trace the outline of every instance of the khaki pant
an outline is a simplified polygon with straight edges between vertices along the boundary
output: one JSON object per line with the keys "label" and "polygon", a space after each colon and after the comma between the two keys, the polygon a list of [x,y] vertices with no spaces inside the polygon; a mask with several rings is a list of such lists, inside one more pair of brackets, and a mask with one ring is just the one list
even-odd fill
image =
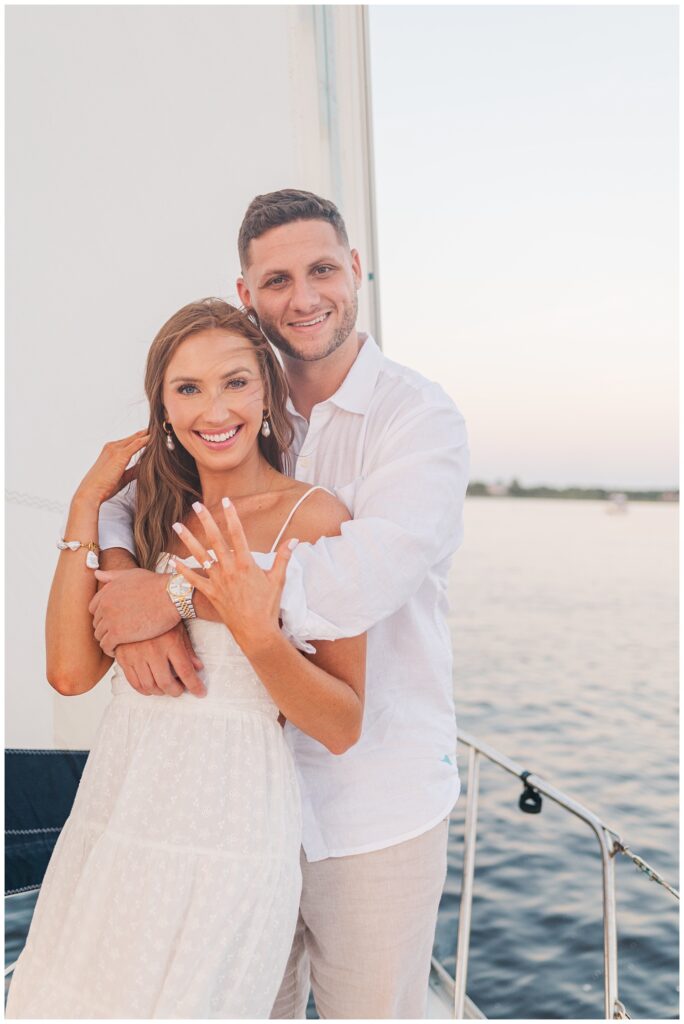
{"label": "khaki pant", "polygon": [[417,838],[374,852],[308,863],[302,853],[303,885],[299,918],[291,953],[271,1017],[279,1019],[304,1018],[310,986],[321,1019],[420,1019],[426,1016],[427,986],[439,903],[445,879],[448,827],[447,819]]}

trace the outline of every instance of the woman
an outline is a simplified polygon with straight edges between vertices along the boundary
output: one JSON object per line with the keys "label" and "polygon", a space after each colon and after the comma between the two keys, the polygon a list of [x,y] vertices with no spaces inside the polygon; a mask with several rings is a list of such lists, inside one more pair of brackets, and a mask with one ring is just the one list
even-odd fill
{"label": "woman", "polygon": [[[287,563],[296,537],[309,541],[337,532],[349,514],[328,492],[297,483],[282,472],[290,437],[284,376],[270,346],[243,313],[214,298],[183,307],[159,332],[147,357],[146,390],[150,406],[149,429],[106,447],[73,496],[64,540],[85,546],[62,550],[51,591],[47,619],[48,679],[61,693],[74,694],[90,690],[112,665],[94,640],[88,606],[97,588],[92,569],[99,505],[118,489],[129,458],[144,446],[138,465],[135,534],[140,565],[171,574],[170,596],[192,615],[191,583],[209,600],[219,616],[229,600],[228,579],[245,593],[238,626],[189,617],[186,623],[194,650],[204,667],[205,696],[143,697],[114,669],[113,696],[93,745],[71,814],[58,840],[9,994],[8,1018],[267,1018],[285,967],[297,918],[300,884],[299,800],[292,761],[279,721],[280,714],[339,754],[359,738],[363,709],[365,638],[318,644],[315,656],[302,656],[279,631],[278,612]],[[259,568],[249,551],[269,553],[258,558],[270,571]]]}

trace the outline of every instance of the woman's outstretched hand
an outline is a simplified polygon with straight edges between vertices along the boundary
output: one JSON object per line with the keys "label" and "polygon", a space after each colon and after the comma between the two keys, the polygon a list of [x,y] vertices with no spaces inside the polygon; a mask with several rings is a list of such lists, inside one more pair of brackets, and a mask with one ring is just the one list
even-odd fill
{"label": "woman's outstretched hand", "polygon": [[180,560],[176,560],[176,570],[192,583],[209,600],[247,657],[263,650],[279,633],[279,616],[281,597],[285,581],[287,565],[297,540],[285,541],[279,545],[272,569],[264,571],[256,563],[251,553],[237,513],[228,498],[223,498],[223,508],[228,538],[227,543],[213,518],[206,508],[198,502],[192,506],[204,528],[207,540],[215,556],[214,560],[207,550],[186,527],[179,523],[174,528],[182,542],[206,572],[206,576],[190,569]]}
{"label": "woman's outstretched hand", "polygon": [[79,485],[74,496],[74,501],[92,503],[98,506],[118,492],[134,475],[134,467],[126,472],[126,467],[133,456],[149,443],[150,436],[146,428],[125,438],[105,444],[98,458]]}

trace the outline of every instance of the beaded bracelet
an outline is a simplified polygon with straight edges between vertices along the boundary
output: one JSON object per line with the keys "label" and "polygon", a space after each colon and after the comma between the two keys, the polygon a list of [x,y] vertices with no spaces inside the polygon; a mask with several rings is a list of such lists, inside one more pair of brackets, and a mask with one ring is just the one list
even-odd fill
{"label": "beaded bracelet", "polygon": [[58,549],[63,550],[69,549],[75,551],[81,548],[87,549],[86,564],[87,568],[95,569],[99,568],[99,560],[100,548],[97,543],[93,542],[67,541],[62,537],[56,544]]}

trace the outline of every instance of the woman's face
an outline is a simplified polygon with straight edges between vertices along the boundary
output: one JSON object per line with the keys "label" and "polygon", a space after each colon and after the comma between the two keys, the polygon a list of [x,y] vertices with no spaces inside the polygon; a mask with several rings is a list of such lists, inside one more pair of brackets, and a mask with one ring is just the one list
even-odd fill
{"label": "woman's face", "polygon": [[182,342],[172,357],[164,375],[163,400],[166,416],[178,441],[195,459],[199,467],[219,471],[236,467],[254,453],[264,414],[264,389],[255,348],[244,337],[216,327],[191,336]]}

